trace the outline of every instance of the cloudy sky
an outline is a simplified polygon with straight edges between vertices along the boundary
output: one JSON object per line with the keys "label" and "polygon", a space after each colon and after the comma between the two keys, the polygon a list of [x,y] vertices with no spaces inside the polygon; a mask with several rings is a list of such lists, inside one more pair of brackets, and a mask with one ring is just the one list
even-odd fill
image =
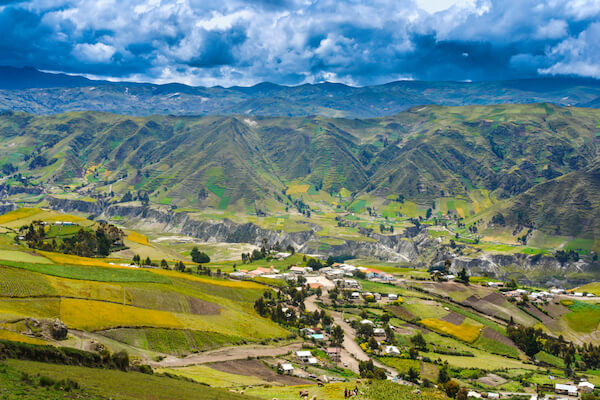
{"label": "cloudy sky", "polygon": [[352,1],[330,0],[72,0],[0,0],[0,65],[31,66],[41,69],[123,80],[148,81],[161,83],[174,81],[196,85],[249,85],[264,81],[286,84],[295,84],[331,81],[357,85],[378,84],[401,79],[446,80],[485,80],[523,78],[550,75],[572,75],[600,78],[600,0],[386,0]]}

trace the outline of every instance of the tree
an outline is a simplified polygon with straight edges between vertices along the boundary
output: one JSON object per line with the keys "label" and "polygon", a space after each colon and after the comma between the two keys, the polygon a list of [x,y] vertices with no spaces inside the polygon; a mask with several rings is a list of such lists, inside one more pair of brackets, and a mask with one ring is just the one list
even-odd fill
{"label": "tree", "polygon": [[459,400],[467,400],[468,398],[468,392],[466,388],[465,387],[461,387],[458,392],[456,396],[456,399]]}
{"label": "tree", "polygon": [[417,359],[419,352],[417,348],[415,347],[411,347],[409,350],[409,357],[414,360]]}
{"label": "tree", "polygon": [[426,350],[426,346],[427,346],[426,342],[421,332],[417,332],[417,334],[416,334],[410,338],[411,343],[418,349],[421,350]]}
{"label": "tree", "polygon": [[411,366],[408,371],[407,374],[406,378],[408,381],[416,383],[418,380],[420,376],[419,372],[413,367]]}
{"label": "tree", "polygon": [[457,281],[458,280],[466,284],[470,283],[469,282],[469,277],[467,273],[465,268],[463,267],[461,271],[459,272]]}
{"label": "tree", "polygon": [[161,268],[165,269],[169,269],[169,266],[166,260],[164,259],[162,259],[161,262]]}
{"label": "tree", "polygon": [[185,270],[185,266],[182,261],[179,261],[176,265],[176,270],[180,272],[184,272]]}
{"label": "tree", "polygon": [[144,265],[148,265],[148,266],[152,264],[150,257],[148,256],[145,261],[144,264]]}
{"label": "tree", "polygon": [[448,371],[447,364],[444,364],[439,370],[438,379],[438,381],[440,384],[444,384],[450,380],[448,373]]}
{"label": "tree", "polygon": [[457,395],[460,389],[460,385],[454,380],[450,380],[444,384],[444,389],[447,395],[452,398],[456,398]]}
{"label": "tree", "polygon": [[332,344],[336,345],[338,346],[342,344],[344,339],[344,332],[340,325],[335,325],[332,330],[331,336],[330,337]]}
{"label": "tree", "polygon": [[426,219],[427,219],[431,218],[432,214],[432,209],[430,208],[428,208],[426,212]]}

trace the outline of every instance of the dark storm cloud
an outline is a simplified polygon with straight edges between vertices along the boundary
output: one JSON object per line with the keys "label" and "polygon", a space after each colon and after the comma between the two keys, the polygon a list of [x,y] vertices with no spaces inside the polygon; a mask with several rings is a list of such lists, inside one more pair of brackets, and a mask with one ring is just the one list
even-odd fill
{"label": "dark storm cloud", "polygon": [[252,84],[261,81],[295,84],[328,80],[360,85],[381,83],[397,79],[468,80],[508,79],[563,74],[600,78],[600,0],[547,1],[511,0],[377,0],[367,1],[305,0],[224,0],[217,5],[202,0],[54,0],[12,1],[0,0],[0,58],[2,64],[126,79],[162,82],[173,81],[203,85]]}

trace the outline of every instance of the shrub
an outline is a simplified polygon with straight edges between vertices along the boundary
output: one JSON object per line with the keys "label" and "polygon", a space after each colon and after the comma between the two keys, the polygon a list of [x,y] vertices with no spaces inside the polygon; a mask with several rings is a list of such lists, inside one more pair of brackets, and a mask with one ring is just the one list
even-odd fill
{"label": "shrub", "polygon": [[54,386],[57,382],[53,379],[49,377],[45,376],[40,376],[39,381],[39,385],[43,387],[47,387]]}

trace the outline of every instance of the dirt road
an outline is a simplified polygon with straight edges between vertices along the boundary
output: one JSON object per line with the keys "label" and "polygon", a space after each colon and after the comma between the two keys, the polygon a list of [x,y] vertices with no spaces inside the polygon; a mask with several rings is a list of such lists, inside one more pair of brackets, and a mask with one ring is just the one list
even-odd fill
{"label": "dirt road", "polygon": [[150,361],[147,363],[153,367],[181,367],[199,364],[237,360],[246,359],[249,357],[277,357],[301,349],[301,342],[287,345],[278,347],[274,346],[269,346],[253,345],[229,347],[190,355],[183,358],[179,358],[174,356],[168,356],[164,359],[160,361]]}
{"label": "dirt road", "polygon": [[[330,310],[327,310],[336,324],[342,328],[344,332],[344,340],[342,344],[343,350],[342,348],[341,359],[342,363],[347,364],[349,369],[356,373],[359,373],[359,361],[367,361],[371,358],[366,354],[355,340],[355,331],[349,324],[345,322],[342,316],[342,313]],[[316,302],[316,296],[314,295],[306,298],[304,302],[307,311],[313,312],[320,309]],[[374,365],[384,369],[389,372],[392,376],[396,376],[397,372],[391,368],[382,364],[375,360],[373,360]]]}

